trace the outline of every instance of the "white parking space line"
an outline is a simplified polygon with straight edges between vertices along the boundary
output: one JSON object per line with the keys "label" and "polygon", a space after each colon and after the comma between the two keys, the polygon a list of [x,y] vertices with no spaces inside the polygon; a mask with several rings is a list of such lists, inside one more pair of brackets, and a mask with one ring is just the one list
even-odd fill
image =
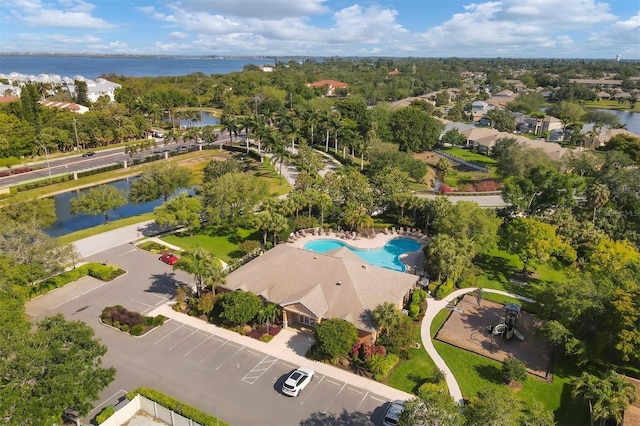
{"label": "white parking space line", "polygon": [[360,389],[352,388],[348,386],[347,387],[346,389],[349,391],[355,392],[356,393],[361,394],[363,393]]}
{"label": "white parking space line", "polygon": [[266,355],[255,367],[242,378],[242,381],[247,382],[245,383],[253,384],[261,377],[266,373],[268,369],[272,367],[279,359],[276,358],[269,360],[270,356]]}
{"label": "white parking space line", "polygon": [[228,340],[226,340],[220,339],[213,335],[211,335],[211,340],[214,340],[223,344],[217,347],[213,350],[206,356],[200,361],[200,364],[207,360],[207,359],[211,357],[221,348],[227,344]]}
{"label": "white parking space line", "polygon": [[369,391],[367,391],[364,395],[360,402],[357,406],[356,409],[359,409],[362,404],[365,400],[369,394]]}
{"label": "white parking space line", "polygon": [[[227,362],[228,361],[235,357],[244,347],[245,346],[241,346],[236,352],[230,356],[219,365],[216,369],[217,370],[218,370],[226,364]],[[229,346],[235,346],[230,344],[229,344]],[[239,363],[238,366],[239,368]]]}
{"label": "white parking space line", "polygon": [[341,382],[336,382],[332,380],[329,379],[325,380],[329,383],[330,383],[337,386],[341,386],[344,384]]}
{"label": "white parking space line", "polygon": [[389,400],[380,398],[376,396],[372,395],[371,394],[370,398],[376,400],[376,401],[386,403],[384,402],[389,402]]}
{"label": "white parking space line", "polygon": [[159,343],[184,326],[183,324],[180,324],[177,328],[170,332],[166,335],[161,338],[155,342],[154,343],[154,344],[158,344]]}
{"label": "white parking space line", "polygon": [[155,306],[149,305],[143,302],[139,301],[135,299],[130,299],[131,301],[147,307],[151,309],[152,310],[156,308]]}
{"label": "white parking space line", "polygon": [[174,349],[176,347],[180,345],[185,341],[191,337],[192,335],[197,333],[197,329],[177,343],[171,347],[170,346],[169,351]]}
{"label": "white parking space line", "polygon": [[124,256],[130,253],[137,251],[138,250],[134,248],[134,249],[128,251],[120,254],[117,256]]}
{"label": "white parking space line", "polygon": [[326,414],[328,410],[333,404],[337,398],[347,385],[347,383],[344,383],[344,384],[340,390],[335,395],[331,400],[327,407],[328,408],[323,411],[323,414]]}
{"label": "white parking space line", "polygon": [[85,295],[93,291],[98,289],[103,286],[109,283],[110,282],[104,282],[96,287],[88,290],[84,292],[66,300],[54,306],[48,308],[42,311],[38,312],[38,315],[46,311],[55,309],[67,303]]}
{"label": "white parking space line", "polygon": [[[306,400],[311,396],[312,391],[316,389],[322,382],[326,377],[327,376],[322,376],[315,386],[314,385],[313,389],[305,389],[303,394],[304,398],[301,402],[300,405],[303,405]],[[313,379],[312,381],[311,385],[313,383]]]}
{"label": "white parking space line", "polygon": [[282,365],[288,368],[294,369],[297,367],[294,365],[292,365],[285,362],[281,362]]}
{"label": "white parking space line", "polygon": [[190,350],[184,354],[184,357],[188,356],[189,354],[205,343],[212,337],[210,335],[209,337],[198,344]]}

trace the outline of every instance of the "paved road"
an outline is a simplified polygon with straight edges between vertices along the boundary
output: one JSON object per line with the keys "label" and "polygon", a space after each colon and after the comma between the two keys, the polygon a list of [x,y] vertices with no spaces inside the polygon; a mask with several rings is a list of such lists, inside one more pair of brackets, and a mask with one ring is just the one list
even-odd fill
{"label": "paved road", "polygon": [[[378,425],[388,400],[409,396],[400,391],[330,366],[309,361],[294,352],[300,348],[301,340],[288,340],[286,333],[267,344],[209,325],[205,322],[170,310],[167,305],[178,282],[191,283],[191,277],[160,262],[155,255],[136,248],[131,244],[124,244],[91,256],[87,260],[104,261],[121,266],[127,274],[107,284],[89,277],[27,302],[27,314],[36,319],[62,312],[66,318],[85,322],[94,328],[96,335],[109,349],[103,360],[105,365],[117,367],[116,380],[101,394],[94,411],[87,416],[87,421],[106,405],[117,403],[128,391],[141,386],[155,388],[235,425],[272,425],[317,424],[337,424],[354,423],[362,425]],[[147,335],[137,338],[101,324],[98,319],[102,308],[117,304],[145,314],[165,313],[171,320]],[[298,365],[309,365],[317,371],[317,377],[298,398],[285,397],[280,391],[284,378]],[[308,345],[308,335],[301,343]]]}
{"label": "paved road", "polygon": [[[62,157],[52,158],[48,161],[47,160],[27,164],[35,169],[34,171],[4,177],[0,177],[0,187],[12,186],[29,181],[54,176],[94,169],[102,166],[119,163],[126,161],[131,162],[131,157],[124,153],[124,147],[119,147],[99,151],[95,151],[95,155],[88,157],[84,157],[80,154]],[[161,139],[157,139],[157,147],[135,154],[133,158],[142,158],[155,152],[160,154],[165,150],[174,150],[179,146],[192,147],[197,144],[190,142],[166,142]],[[220,145],[228,142],[229,138],[228,135],[220,135],[216,141],[210,145]],[[26,166],[20,165],[15,168]]]}
{"label": "paved road", "polygon": [[[469,195],[465,196],[459,195],[446,195],[445,197],[453,203],[457,203],[459,201],[469,201],[477,203],[481,208],[499,208],[506,207],[507,205],[501,195]],[[419,193],[415,194],[419,197],[424,198],[434,199],[439,196],[444,196],[439,194],[432,194]]]}

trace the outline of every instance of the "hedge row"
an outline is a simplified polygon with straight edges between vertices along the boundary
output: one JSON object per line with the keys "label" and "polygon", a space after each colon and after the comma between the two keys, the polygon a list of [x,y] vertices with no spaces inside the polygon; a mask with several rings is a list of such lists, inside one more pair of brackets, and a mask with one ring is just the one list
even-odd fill
{"label": "hedge row", "polygon": [[97,424],[102,424],[114,414],[115,414],[115,410],[114,406],[110,405],[103,408],[103,410],[96,416],[95,420]]}
{"label": "hedge row", "polygon": [[105,265],[98,263],[89,263],[47,279],[40,282],[30,288],[29,298],[32,298],[64,286],[81,278],[87,275],[106,281],[112,280],[118,276],[122,275],[125,271],[119,268],[113,266]]}
{"label": "hedge row", "polygon": [[139,388],[132,391],[127,394],[127,399],[132,400],[139,394],[161,405],[166,408],[175,412],[203,426],[229,426],[229,425],[213,416],[203,412],[191,406],[164,394],[156,390],[148,388]]}

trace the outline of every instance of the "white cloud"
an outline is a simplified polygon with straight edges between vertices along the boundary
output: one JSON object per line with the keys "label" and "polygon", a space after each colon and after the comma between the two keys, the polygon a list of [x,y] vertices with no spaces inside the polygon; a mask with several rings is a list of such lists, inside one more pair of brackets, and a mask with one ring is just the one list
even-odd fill
{"label": "white cloud", "polygon": [[614,23],[607,28],[601,31],[591,33],[587,40],[590,47],[595,50],[602,52],[602,57],[615,57],[616,54],[620,54],[624,57],[629,58],[636,58],[640,57],[640,45],[639,41],[640,27],[640,11],[637,14],[625,20],[620,20]]}
{"label": "white cloud", "polygon": [[171,32],[166,36],[170,39],[186,39],[190,37],[190,34],[184,32],[174,31],[172,32]]}
{"label": "white cloud", "polygon": [[109,23],[103,19],[92,16],[94,5],[80,0],[60,0],[57,5],[53,3],[46,3],[40,0],[10,0],[4,7],[8,9],[15,19],[31,27],[70,28],[90,28],[95,30],[116,28],[116,25]]}
{"label": "white cloud", "polygon": [[181,0],[177,5],[186,11],[211,13],[216,14],[226,14],[238,17],[251,18],[272,19],[296,17],[327,13],[329,9],[322,5],[326,0]]}

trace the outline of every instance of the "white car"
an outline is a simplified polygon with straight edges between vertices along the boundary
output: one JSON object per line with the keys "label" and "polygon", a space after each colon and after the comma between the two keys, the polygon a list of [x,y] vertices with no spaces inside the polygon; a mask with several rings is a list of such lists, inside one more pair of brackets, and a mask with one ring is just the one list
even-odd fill
{"label": "white car", "polygon": [[309,368],[304,367],[300,367],[291,373],[287,378],[284,383],[282,388],[282,392],[287,395],[294,397],[298,395],[311,381],[314,375],[314,371]]}
{"label": "white car", "polygon": [[400,400],[395,400],[397,401],[390,402],[384,415],[382,425],[385,426],[397,426],[400,416],[404,410],[404,403]]}

